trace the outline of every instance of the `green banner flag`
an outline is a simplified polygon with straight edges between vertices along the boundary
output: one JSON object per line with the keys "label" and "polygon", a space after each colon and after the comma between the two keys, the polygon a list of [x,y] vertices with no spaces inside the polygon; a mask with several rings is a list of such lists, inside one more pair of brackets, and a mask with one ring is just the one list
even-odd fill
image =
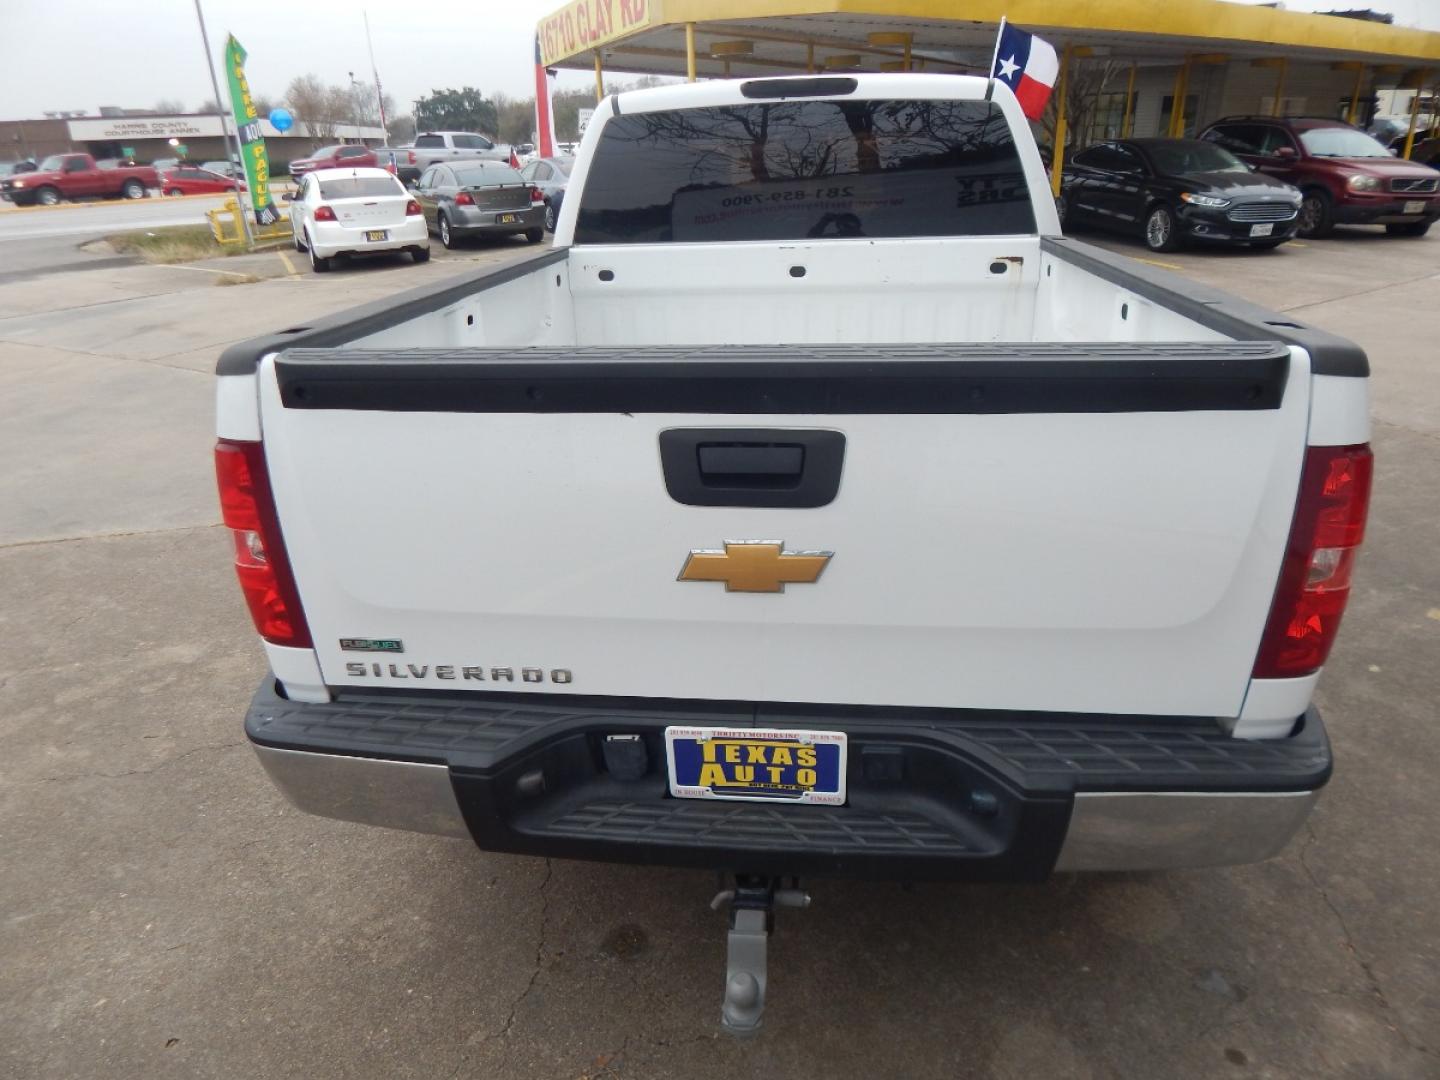
{"label": "green banner flag", "polygon": [[244,70],[247,53],[234,36],[229,35],[226,49],[226,68],[233,113],[242,146],[242,158],[252,204],[257,222],[261,225],[273,224],[279,220],[279,214],[270,195],[268,159],[260,127],[259,116],[250,92]]}

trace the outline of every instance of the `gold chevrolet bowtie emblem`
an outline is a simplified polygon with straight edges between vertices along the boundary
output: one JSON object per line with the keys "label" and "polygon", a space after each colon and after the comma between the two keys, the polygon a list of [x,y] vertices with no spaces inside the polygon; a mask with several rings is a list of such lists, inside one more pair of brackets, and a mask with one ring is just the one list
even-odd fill
{"label": "gold chevrolet bowtie emblem", "polygon": [[765,540],[761,541],[725,541],[723,550],[691,550],[677,580],[686,581],[723,582],[727,592],[783,592],[786,583],[816,583],[834,552],[818,551],[785,552],[783,541]]}

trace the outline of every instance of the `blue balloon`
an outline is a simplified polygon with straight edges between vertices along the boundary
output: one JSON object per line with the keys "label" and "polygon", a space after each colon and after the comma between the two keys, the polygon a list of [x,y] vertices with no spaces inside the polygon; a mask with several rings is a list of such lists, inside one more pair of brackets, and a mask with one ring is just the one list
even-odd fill
{"label": "blue balloon", "polygon": [[283,133],[289,130],[294,124],[294,119],[291,113],[283,108],[275,108],[269,114],[268,118],[271,125],[279,132]]}

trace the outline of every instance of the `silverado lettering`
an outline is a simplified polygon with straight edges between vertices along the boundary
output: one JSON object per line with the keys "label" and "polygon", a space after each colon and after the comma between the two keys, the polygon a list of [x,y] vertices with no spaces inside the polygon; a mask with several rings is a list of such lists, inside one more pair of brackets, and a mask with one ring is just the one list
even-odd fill
{"label": "silverado lettering", "polygon": [[[485,681],[487,669],[481,666],[460,666],[450,665],[446,664],[434,665],[409,663],[404,665],[349,661],[345,663],[345,674],[352,678],[368,678],[423,679],[429,675],[442,680],[464,680]],[[515,668],[497,667],[488,669],[490,681],[513,682],[516,670],[520,672],[520,681],[527,683],[543,683],[548,681],[558,685],[566,685],[573,682],[573,673],[567,669],[545,669],[534,667]]]}

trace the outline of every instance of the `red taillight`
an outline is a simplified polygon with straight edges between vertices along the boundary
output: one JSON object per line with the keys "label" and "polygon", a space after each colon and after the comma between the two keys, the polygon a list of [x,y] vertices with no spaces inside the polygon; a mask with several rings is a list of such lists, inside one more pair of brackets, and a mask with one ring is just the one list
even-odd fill
{"label": "red taillight", "polygon": [[417,200],[408,200],[405,211],[407,216],[417,216],[422,214],[422,210]]}
{"label": "red taillight", "polygon": [[544,199],[544,193],[538,188],[532,188],[530,192],[530,198],[532,203],[543,203]]}
{"label": "red taillight", "polygon": [[314,213],[314,219],[317,221],[337,221],[336,216],[332,208],[326,205],[322,205],[317,207]]}
{"label": "red taillight", "polygon": [[1276,592],[1253,672],[1255,678],[1291,678],[1310,674],[1322,667],[1335,638],[1348,598],[1356,550],[1362,541],[1371,487],[1373,456],[1368,445],[1341,447],[1312,447],[1307,450],[1295,514]]}
{"label": "red taillight", "polygon": [[456,195],[455,201],[457,205],[474,206],[474,200],[470,193],[465,191],[462,191]]}
{"label": "red taillight", "polygon": [[417,160],[415,152],[411,150],[407,152],[408,164],[415,164]]}
{"label": "red taillight", "polygon": [[257,631],[270,643],[293,647],[310,647],[311,639],[286,555],[269,484],[261,443],[221,439],[215,446],[215,460],[223,523],[232,531],[237,575]]}

